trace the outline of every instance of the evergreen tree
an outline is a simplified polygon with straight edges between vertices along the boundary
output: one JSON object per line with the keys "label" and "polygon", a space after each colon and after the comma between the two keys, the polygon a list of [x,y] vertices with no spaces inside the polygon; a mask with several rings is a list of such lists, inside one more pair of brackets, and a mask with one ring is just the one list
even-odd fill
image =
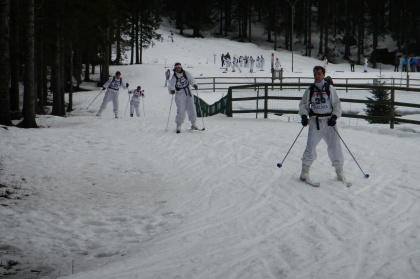
{"label": "evergreen tree", "polygon": [[[372,98],[366,97],[371,101],[375,101],[375,103],[370,103],[366,104],[367,109],[366,107],[365,111],[367,115],[372,116],[389,117],[390,115],[392,106],[390,104],[390,99],[388,91],[383,88],[382,85],[385,83],[381,83],[381,86],[377,88],[370,90],[373,96]],[[370,124],[376,123],[388,124],[390,120],[382,119],[371,119],[367,120]]]}

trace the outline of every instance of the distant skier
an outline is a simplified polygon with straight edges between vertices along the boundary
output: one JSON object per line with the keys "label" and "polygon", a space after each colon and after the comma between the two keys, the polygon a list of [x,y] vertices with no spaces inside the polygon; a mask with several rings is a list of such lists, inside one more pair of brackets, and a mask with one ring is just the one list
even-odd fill
{"label": "distant skier", "polygon": [[225,72],[228,72],[229,67],[231,66],[231,61],[229,57],[228,59],[225,55]]}
{"label": "distant skier", "polygon": [[199,89],[194,78],[191,74],[183,69],[181,63],[175,63],[173,71],[175,71],[170,81],[168,86],[168,90],[170,94],[175,94],[175,101],[177,108],[177,114],[175,120],[177,125],[176,130],[177,134],[181,132],[181,128],[184,121],[187,113],[188,113],[188,117],[191,122],[191,129],[198,129],[196,122],[197,118],[196,109],[194,102],[194,96],[190,89],[191,83],[194,89]]}
{"label": "distant skier", "polygon": [[134,111],[135,110],[137,117],[140,117],[140,112],[139,107],[140,101],[140,97],[144,98],[144,90],[141,90],[141,86],[137,86],[137,89],[134,89],[129,92],[129,94],[133,94],[130,101],[130,117],[133,117]]}
{"label": "distant skier", "polygon": [[174,42],[174,35],[172,31],[170,31],[170,35],[167,37],[172,41],[170,42]]}
{"label": "distant skier", "polygon": [[400,59],[397,55],[394,60],[394,72],[399,72],[400,60]]}
{"label": "distant skier", "polygon": [[241,74],[242,72],[238,65],[239,63],[237,58],[235,57],[233,57],[232,64],[232,72],[235,72],[235,69],[239,69],[238,70]]}
{"label": "distant skier", "polygon": [[281,64],[279,60],[279,58],[276,58],[274,65],[274,69],[276,70],[280,70],[281,66]]}
{"label": "distant skier", "polygon": [[351,59],[349,60],[351,71],[352,72],[356,71],[354,69],[355,64],[354,60]]}
{"label": "distant skier", "polygon": [[171,74],[169,69],[168,68],[166,72],[165,70],[165,85],[164,85],[166,88],[168,81],[169,83],[170,78],[170,74]]}
{"label": "distant skier", "polygon": [[221,64],[222,64],[221,66],[223,69],[225,61],[225,57],[223,53],[221,56]]}
{"label": "distant skier", "polygon": [[368,59],[366,56],[364,59],[364,72],[368,72]]}
{"label": "distant skier", "polygon": [[302,161],[302,171],[300,176],[301,180],[311,183],[309,176],[309,169],[317,157],[316,147],[322,139],[327,143],[328,155],[336,172],[338,180],[345,181],[344,170],[343,172],[344,159],[341,147],[340,139],[336,130],[336,119],[340,117],[342,112],[340,100],[331,82],[324,81],[325,73],[325,69],[321,66],[315,66],[313,70],[314,78],[314,84],[309,87],[304,93],[299,105],[299,114],[301,117],[301,123],[304,127],[309,124],[308,138],[306,148],[303,154]]}
{"label": "distant skier", "polygon": [[265,61],[265,60],[261,54],[260,61],[260,70],[263,71],[264,71]]}
{"label": "distant skier", "polygon": [[254,69],[255,60],[254,60],[252,56],[250,56],[249,61],[250,69],[250,73],[253,73]]}
{"label": "distant skier", "polygon": [[113,102],[113,111],[115,115],[115,118],[118,118],[118,112],[119,102],[118,98],[119,90],[120,86],[126,89],[128,88],[129,84],[123,82],[120,71],[117,71],[115,75],[115,76],[109,78],[109,79],[103,86],[103,90],[107,89],[103,101],[97,114],[96,115],[101,117],[101,113],[106,109],[108,103],[111,101]]}
{"label": "distant skier", "polygon": [[405,57],[403,57],[402,64],[402,72],[407,72],[407,58]]}
{"label": "distant skier", "polygon": [[322,67],[324,67],[325,71],[327,71],[328,63],[328,61],[327,56],[324,56],[322,63]]}

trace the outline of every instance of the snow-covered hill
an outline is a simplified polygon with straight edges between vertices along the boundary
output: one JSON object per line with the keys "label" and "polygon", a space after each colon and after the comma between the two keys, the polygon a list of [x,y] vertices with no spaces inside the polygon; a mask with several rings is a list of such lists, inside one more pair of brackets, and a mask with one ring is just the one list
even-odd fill
{"label": "snow-covered hill", "polygon": [[[103,95],[87,110],[87,106],[100,91],[74,93],[75,110],[67,117],[39,116],[37,120],[42,129],[0,129],[0,194],[8,190],[10,199],[0,198],[0,272],[17,272],[4,278],[86,278],[93,279],[120,278],[242,278],[416,278],[420,277],[419,204],[420,194],[417,173],[419,134],[377,127],[339,125],[340,134],[365,172],[371,174],[368,180],[344,147],[346,175],[354,186],[347,188],[337,181],[323,142],[318,146],[318,158],[312,169],[312,176],[322,184],[320,188],[312,188],[298,180],[302,155],[307,137],[304,129],[280,170],[275,165],[283,159],[301,128],[301,124],[277,120],[232,118],[220,115],[204,119],[206,132],[188,132],[186,122],[181,135],[174,132],[175,104],[170,115],[169,130],[165,131],[172,99],[163,86],[165,67],[180,61],[195,76],[240,76],[239,72],[223,74],[219,62],[221,53],[270,57],[272,51],[223,39],[192,39],[175,35],[175,42],[157,42],[153,48],[145,50],[144,65],[112,66],[111,73],[119,69],[132,88],[140,84],[146,93],[142,118],[131,118],[124,114],[129,95],[120,90],[120,119],[113,118],[111,103],[100,118],[95,116]],[[321,61],[294,55],[295,70],[302,73],[291,73],[291,52],[276,52],[288,76],[299,75],[311,76],[312,67]],[[378,77],[376,69],[363,74],[361,67],[356,66],[356,73],[350,73],[347,64],[329,65],[328,71],[334,76],[359,76]],[[269,76],[268,69],[252,75]],[[243,72],[242,76],[252,77],[250,73]]]}

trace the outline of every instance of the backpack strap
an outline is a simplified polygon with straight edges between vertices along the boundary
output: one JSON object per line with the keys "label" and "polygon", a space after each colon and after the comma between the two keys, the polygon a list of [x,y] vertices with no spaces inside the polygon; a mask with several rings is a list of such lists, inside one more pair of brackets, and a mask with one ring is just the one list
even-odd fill
{"label": "backpack strap", "polygon": [[[319,123],[319,117],[331,116],[332,112],[327,114],[318,114],[314,113],[310,105],[309,110],[309,117],[314,116],[316,117],[316,120],[317,130],[320,130]],[[317,91],[318,91],[322,92],[325,88],[325,91],[328,97],[330,97],[330,86],[329,82],[325,81],[325,82],[322,89],[320,91],[317,87]],[[312,97],[314,93],[316,87],[315,84],[312,84],[309,89],[310,91],[309,99],[309,103],[311,104]],[[333,107],[331,102],[331,108],[333,111]]]}
{"label": "backpack strap", "polygon": [[[114,75],[111,83],[115,81],[115,77]],[[120,85],[122,85],[122,78],[120,78]]]}
{"label": "backpack strap", "polygon": [[[189,84],[188,82],[188,86],[187,86],[183,88],[179,88],[179,90],[182,89],[184,89],[186,95],[188,95],[189,94],[191,98],[192,95],[190,90],[189,88]],[[185,70],[183,70],[182,73],[183,73],[183,77],[188,81],[188,79],[186,75]],[[179,79],[176,73],[174,75],[176,79],[176,83],[177,83]],[[187,92],[188,90],[188,94]]]}

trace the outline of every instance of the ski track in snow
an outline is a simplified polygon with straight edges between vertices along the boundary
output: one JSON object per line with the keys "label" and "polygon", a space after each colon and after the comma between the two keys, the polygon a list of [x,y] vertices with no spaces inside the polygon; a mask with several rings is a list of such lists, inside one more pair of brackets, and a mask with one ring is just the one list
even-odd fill
{"label": "ski track in snow", "polygon": [[[323,143],[318,146],[318,159],[311,169],[311,176],[322,184],[320,188],[309,187],[297,179],[301,163],[300,158],[306,143],[305,130],[280,170],[275,165],[282,159],[300,128],[299,124],[272,120],[229,118],[219,115],[205,119],[206,132],[188,132],[189,122],[185,123],[181,134],[174,134],[175,103],[172,108],[168,131],[165,127],[170,105],[170,98],[163,87],[158,87],[152,77],[163,76],[162,65],[146,65],[125,69],[125,79],[142,82],[142,87],[146,89],[146,117],[130,118],[123,114],[128,97],[123,93],[120,98],[120,119],[113,119],[111,103],[100,119],[94,116],[103,96],[99,97],[87,111],[85,107],[100,91],[75,94],[75,111],[67,118],[44,117],[39,120],[51,127],[29,131],[12,128],[9,132],[1,130],[2,144],[0,152],[6,180],[15,181],[24,176],[27,182],[23,187],[30,194],[20,205],[0,208],[2,217],[0,252],[13,247],[16,255],[41,266],[50,266],[63,275],[70,274],[73,260],[76,274],[69,278],[342,278],[414,278],[419,274],[420,258],[420,210],[417,168],[418,154],[407,150],[418,150],[418,136],[404,136],[403,132],[389,135],[353,127],[341,127],[340,132],[344,139],[351,139],[349,146],[371,176],[367,181],[344,147],[346,162],[345,171],[353,186],[348,189],[336,180]],[[30,145],[15,139],[29,137]],[[30,176],[26,177],[26,170],[31,168]],[[403,139],[405,147],[400,148]]]}

